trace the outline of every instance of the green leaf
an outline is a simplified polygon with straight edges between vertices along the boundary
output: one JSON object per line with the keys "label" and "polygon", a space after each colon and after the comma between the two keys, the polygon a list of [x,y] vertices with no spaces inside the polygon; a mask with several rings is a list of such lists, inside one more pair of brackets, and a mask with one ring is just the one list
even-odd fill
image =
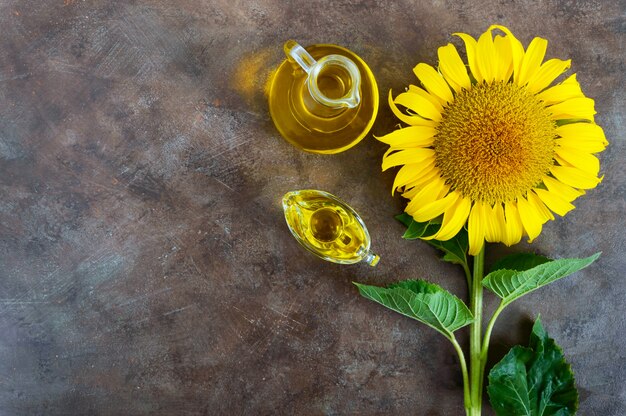
{"label": "green leaf", "polygon": [[575,387],[575,380],[569,364],[565,361],[562,350],[553,339],[549,338],[538,318],[533,327],[528,348],[517,346],[513,347],[503,359],[493,367],[489,374],[489,385],[487,389],[492,406],[498,416],[565,416],[574,414],[578,406],[578,393]]}
{"label": "green leaf", "polygon": [[449,339],[453,337],[453,332],[469,324],[474,320],[470,311],[462,301],[441,287],[423,280],[406,280],[391,285],[387,288],[354,283],[362,296],[406,316],[417,320],[437,330]]}
{"label": "green leaf", "polygon": [[503,304],[507,304],[532,291],[587,267],[599,257],[600,253],[597,253],[589,257],[580,259],[576,258],[554,260],[543,263],[529,269],[520,271],[515,270],[503,269],[496,270],[490,273],[483,279],[482,284],[503,299]]}
{"label": "green leaf", "polygon": [[[464,228],[455,236],[451,239],[446,241],[432,240],[424,240],[430,245],[444,252],[443,260],[454,264],[458,264],[468,268],[467,253],[469,246],[467,232]],[[409,228],[406,231],[403,236],[404,239],[412,240],[429,236],[435,234],[441,226],[440,222],[436,220],[432,220],[428,222],[421,223],[413,220],[411,216],[405,212],[395,217],[395,218]]]}
{"label": "green leaf", "polygon": [[491,271],[502,269],[506,269],[518,271],[524,271],[539,265],[550,261],[550,259],[544,256],[538,255],[531,253],[516,253],[504,257],[496,262],[492,267]]}

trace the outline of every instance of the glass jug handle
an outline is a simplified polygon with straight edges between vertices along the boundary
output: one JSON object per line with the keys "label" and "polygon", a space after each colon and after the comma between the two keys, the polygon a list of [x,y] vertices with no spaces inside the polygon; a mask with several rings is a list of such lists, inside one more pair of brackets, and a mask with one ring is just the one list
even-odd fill
{"label": "glass jug handle", "polygon": [[306,49],[293,40],[288,40],[284,45],[284,50],[286,55],[293,60],[308,74],[312,69],[312,68],[317,62],[306,50]]}
{"label": "glass jug handle", "polygon": [[[284,50],[289,59],[296,62],[307,74],[307,82],[309,92],[316,102],[328,108],[334,109],[353,108],[357,107],[360,103],[360,93],[359,91],[361,80],[359,69],[353,61],[342,55],[328,55],[321,58],[319,62],[314,59],[303,47],[293,40],[288,40],[284,45]],[[349,84],[350,88],[343,97],[335,99],[328,97],[321,92],[318,85],[318,77],[324,68],[332,65],[339,66],[347,72],[350,80]]]}

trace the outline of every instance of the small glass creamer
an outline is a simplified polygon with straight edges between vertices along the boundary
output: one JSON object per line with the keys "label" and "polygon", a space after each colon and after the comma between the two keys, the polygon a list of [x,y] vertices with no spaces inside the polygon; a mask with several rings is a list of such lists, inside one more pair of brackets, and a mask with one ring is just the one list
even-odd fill
{"label": "small glass creamer", "polygon": [[317,190],[300,190],[286,193],[283,199],[283,207],[286,221],[292,234],[301,245],[317,256],[325,260],[342,264],[351,264],[363,261],[372,266],[376,266],[379,261],[379,256],[370,252],[371,239],[365,224],[357,213],[348,205],[334,196],[326,192]]}

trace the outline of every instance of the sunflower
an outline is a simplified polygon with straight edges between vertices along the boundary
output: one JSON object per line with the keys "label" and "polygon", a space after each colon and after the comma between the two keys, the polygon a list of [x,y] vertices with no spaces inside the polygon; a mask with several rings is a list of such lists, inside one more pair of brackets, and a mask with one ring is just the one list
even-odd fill
{"label": "sunflower", "polygon": [[[464,43],[468,63],[466,67],[453,43],[438,49],[438,70],[425,63],[418,64],[413,70],[423,87],[411,85],[394,99],[390,90],[389,104],[394,114],[407,125],[377,139],[391,146],[383,157],[382,170],[401,166],[394,180],[392,194],[397,188],[408,201],[405,211],[420,223],[438,219],[442,224],[437,232],[425,239],[449,240],[466,225],[469,237],[469,254],[478,255],[485,242],[501,242],[509,246],[519,242],[525,234],[531,243],[540,233],[545,222],[555,219],[553,213],[563,216],[575,207],[571,202],[599,183],[599,159],[593,154],[603,150],[608,145],[602,129],[594,121],[594,101],[584,95],[574,73],[557,85],[550,86],[570,65],[570,60],[551,59],[543,62],[547,46],[546,39],[534,38],[526,50],[506,27],[494,24],[476,40],[467,34],[457,33]],[[492,36],[496,28],[505,35]]]}

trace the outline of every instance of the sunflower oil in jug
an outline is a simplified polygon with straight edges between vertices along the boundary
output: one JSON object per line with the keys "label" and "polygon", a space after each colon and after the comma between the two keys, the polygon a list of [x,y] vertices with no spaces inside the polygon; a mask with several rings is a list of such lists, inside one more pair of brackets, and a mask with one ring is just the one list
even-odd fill
{"label": "sunflower oil in jug", "polygon": [[292,144],[306,151],[325,154],[338,153],[355,145],[366,136],[373,124],[378,110],[379,99],[377,84],[369,67],[355,53],[336,45],[319,44],[304,48],[291,39],[285,43],[284,48],[287,58],[279,67],[273,77],[270,88],[269,97],[270,113],[275,125],[283,137]]}

